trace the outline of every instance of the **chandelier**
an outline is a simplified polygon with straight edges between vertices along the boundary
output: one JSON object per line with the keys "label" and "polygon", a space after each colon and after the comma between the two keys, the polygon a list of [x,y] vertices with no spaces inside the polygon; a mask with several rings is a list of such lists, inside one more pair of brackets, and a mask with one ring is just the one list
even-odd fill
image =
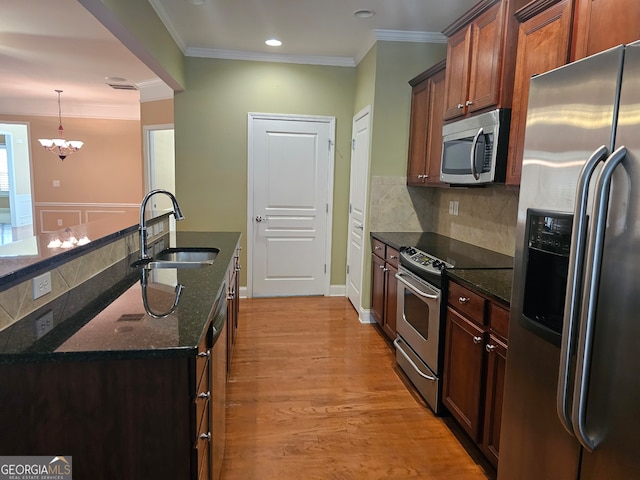
{"label": "chandelier", "polygon": [[83,145],[83,141],[68,141],[64,139],[64,130],[62,124],[61,116],[60,95],[63,91],[61,90],[56,90],[58,97],[58,109],[59,117],[58,138],[48,139],[38,139],[38,140],[45,150],[51,151],[55,154],[63,161],[68,156],[78,151]]}

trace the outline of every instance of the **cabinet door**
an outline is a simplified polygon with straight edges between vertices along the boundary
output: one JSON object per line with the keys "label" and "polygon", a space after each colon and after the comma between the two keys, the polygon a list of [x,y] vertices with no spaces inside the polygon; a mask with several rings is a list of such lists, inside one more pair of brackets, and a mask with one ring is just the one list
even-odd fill
{"label": "cabinet door", "polygon": [[409,151],[407,175],[407,185],[420,185],[424,183],[424,176],[426,171],[427,151],[428,132],[430,93],[430,84],[429,79],[427,79],[412,88],[409,146]]}
{"label": "cabinet door", "polygon": [[480,431],[482,379],[482,366],[484,354],[484,330],[469,321],[452,309],[447,307],[445,346],[445,351],[443,387],[443,401],[452,414],[475,442],[480,442]]}
{"label": "cabinet door", "polygon": [[568,0],[563,0],[538,14],[535,10],[525,10],[518,12],[519,28],[510,135],[506,184],[516,186],[520,185],[530,78],[534,75],[540,74],[563,65],[568,62],[572,12],[572,2]]}
{"label": "cabinet door", "polygon": [[445,74],[444,68],[429,79],[429,100],[428,123],[428,137],[426,155],[426,183],[432,185],[437,184],[444,185],[440,180],[440,174],[442,147],[442,131],[444,112]]}
{"label": "cabinet door", "polygon": [[385,260],[374,254],[372,254],[372,278],[371,293],[372,297],[371,304],[371,314],[379,325],[383,325],[384,306],[385,286]]}
{"label": "cabinet door", "polygon": [[589,56],[620,44],[630,43],[640,39],[640,2],[636,0],[576,0],[576,15],[574,31],[574,51],[572,56],[574,60]]}
{"label": "cabinet door", "polygon": [[489,341],[485,347],[488,353],[487,360],[487,375],[486,386],[483,437],[481,448],[489,460],[497,467],[499,454],[500,438],[500,431],[502,415],[502,411],[507,353],[507,348],[505,344],[494,335],[490,335]]}
{"label": "cabinet door", "polygon": [[397,268],[387,262],[386,266],[385,277],[385,295],[384,322],[383,329],[389,338],[393,341],[396,337],[397,304],[398,282],[394,275],[397,273]]}
{"label": "cabinet door", "polygon": [[449,120],[464,115],[466,112],[465,102],[468,94],[469,78],[469,70],[471,50],[471,27],[469,26],[450,37],[448,41],[447,57],[446,62],[447,67],[446,74],[444,108],[444,119]]}
{"label": "cabinet door", "polygon": [[498,104],[501,85],[501,75],[503,56],[503,50],[504,2],[500,2],[490,8],[473,22],[471,26],[471,36],[472,42],[469,81],[469,94],[464,103],[469,112],[480,110]]}

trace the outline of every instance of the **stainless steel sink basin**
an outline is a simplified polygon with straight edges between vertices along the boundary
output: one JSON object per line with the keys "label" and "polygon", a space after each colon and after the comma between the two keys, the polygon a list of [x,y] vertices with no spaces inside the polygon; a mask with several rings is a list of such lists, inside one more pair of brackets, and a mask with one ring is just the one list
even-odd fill
{"label": "stainless steel sink basin", "polygon": [[147,268],[195,268],[208,266],[213,264],[220,249],[215,248],[185,247],[181,248],[169,248],[164,250],[157,255],[147,264]]}

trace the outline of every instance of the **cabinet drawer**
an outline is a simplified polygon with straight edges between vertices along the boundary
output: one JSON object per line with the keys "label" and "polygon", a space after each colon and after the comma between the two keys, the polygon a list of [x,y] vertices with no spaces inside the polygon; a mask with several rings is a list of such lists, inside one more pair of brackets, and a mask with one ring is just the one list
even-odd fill
{"label": "cabinet drawer", "polygon": [[386,245],[382,242],[376,239],[372,239],[372,253],[384,259],[386,255]]}
{"label": "cabinet drawer", "polygon": [[503,337],[504,339],[508,339],[509,319],[509,311],[493,303],[489,303],[489,324],[491,329],[497,334]]}
{"label": "cabinet drawer", "polygon": [[397,268],[398,267],[399,259],[399,251],[389,246],[386,246],[386,249],[385,260],[390,264]]}
{"label": "cabinet drawer", "polygon": [[448,301],[449,305],[468,316],[472,320],[483,326],[484,324],[484,313],[485,299],[481,296],[466,288],[456,283],[450,282],[449,285]]}

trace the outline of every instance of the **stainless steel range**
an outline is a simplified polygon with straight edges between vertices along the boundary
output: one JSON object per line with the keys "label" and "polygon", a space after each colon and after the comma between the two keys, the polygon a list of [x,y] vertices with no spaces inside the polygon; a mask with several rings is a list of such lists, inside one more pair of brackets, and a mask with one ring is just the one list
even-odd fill
{"label": "stainless steel range", "polygon": [[440,380],[441,366],[440,351],[441,308],[442,303],[441,280],[442,270],[446,267],[453,268],[452,264],[414,248],[408,248],[401,251],[401,264],[396,275],[398,286],[397,337],[394,342],[396,349],[396,361],[434,411],[440,413]]}
{"label": "stainless steel range", "polygon": [[396,350],[396,361],[435,413],[440,414],[443,408],[441,402],[441,383],[443,364],[444,324],[446,299],[446,282],[441,281],[445,270],[460,269],[512,268],[513,259],[507,256],[433,233],[421,234],[380,234],[380,239],[404,246],[400,248],[400,263],[396,277],[398,281],[397,337],[394,343]]}

